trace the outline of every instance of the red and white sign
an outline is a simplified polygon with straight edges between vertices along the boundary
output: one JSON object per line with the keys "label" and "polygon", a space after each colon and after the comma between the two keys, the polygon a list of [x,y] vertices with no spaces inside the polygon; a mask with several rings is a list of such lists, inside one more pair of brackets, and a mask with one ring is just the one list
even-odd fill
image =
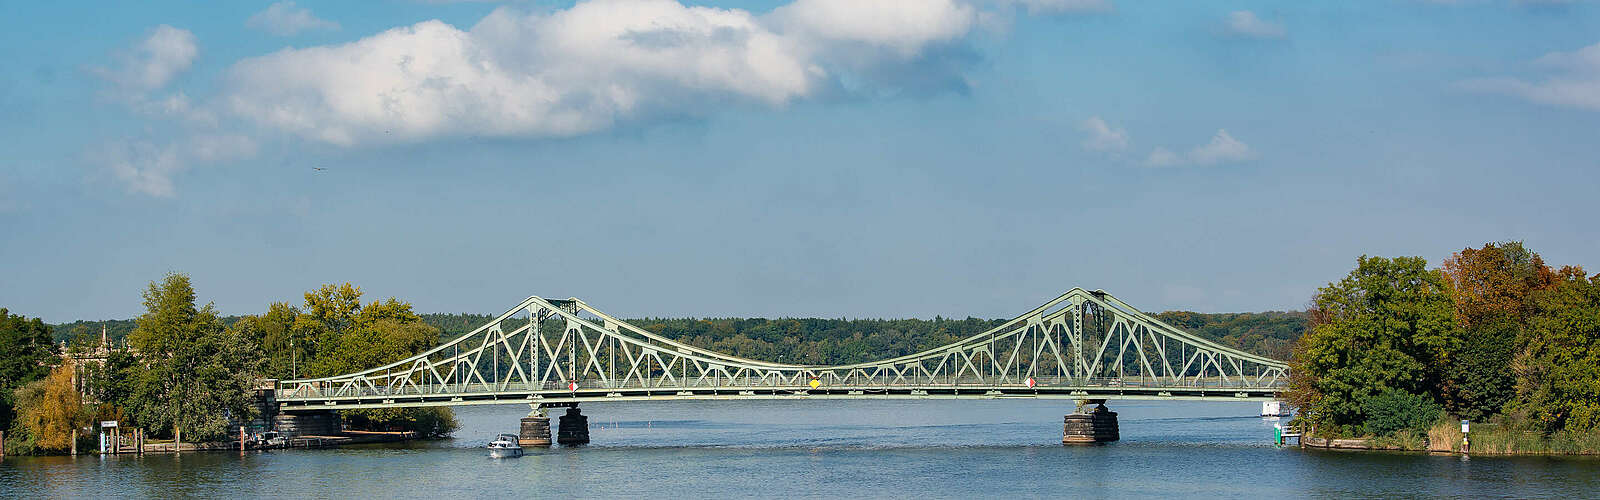
{"label": "red and white sign", "polygon": [[1037,384],[1036,380],[1034,378],[1030,377],[1026,380],[1026,385],[1030,388],[1034,388]]}
{"label": "red and white sign", "polygon": [[578,384],[574,381],[570,382],[569,383],[569,390],[572,391],[576,391],[578,387]]}

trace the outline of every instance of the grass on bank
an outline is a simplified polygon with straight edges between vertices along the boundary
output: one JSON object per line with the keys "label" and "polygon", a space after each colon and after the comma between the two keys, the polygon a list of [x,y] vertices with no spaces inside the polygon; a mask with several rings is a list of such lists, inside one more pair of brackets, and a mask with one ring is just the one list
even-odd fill
{"label": "grass on bank", "polygon": [[[1472,423],[1470,431],[1470,454],[1491,455],[1600,455],[1600,431],[1581,432],[1564,430],[1553,433],[1547,436],[1537,431],[1524,429],[1504,422]],[[1374,446],[1416,451],[1459,452],[1464,435],[1461,431],[1459,421],[1446,419],[1435,423],[1424,432],[1412,430],[1401,431],[1389,436],[1368,437],[1368,442]]]}
{"label": "grass on bank", "polygon": [[1547,437],[1536,431],[1518,430],[1505,425],[1486,425],[1482,431],[1475,425],[1470,436],[1470,452],[1476,454],[1600,454],[1600,431],[1578,432],[1565,430],[1556,432]]}

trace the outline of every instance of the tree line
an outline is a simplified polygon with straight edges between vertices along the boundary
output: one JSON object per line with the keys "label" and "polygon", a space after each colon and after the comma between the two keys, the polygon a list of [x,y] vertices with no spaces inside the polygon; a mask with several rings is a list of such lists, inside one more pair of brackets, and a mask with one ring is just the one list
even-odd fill
{"label": "tree line", "polygon": [[[96,420],[116,420],[145,429],[153,438],[198,441],[229,438],[234,424],[254,418],[253,390],[265,379],[313,378],[353,372],[403,359],[456,337],[494,319],[486,314],[417,314],[410,304],[394,298],[363,302],[361,289],[348,283],[326,285],[305,293],[299,302],[271,302],[260,315],[220,316],[212,304],[201,305],[187,275],[169,274],[143,291],[145,313],[132,320],[78,321],[55,326],[0,310],[0,429],[7,429],[7,448],[11,453],[58,452],[68,449],[73,428],[86,440]],[[927,319],[709,318],[642,318],[627,321],[668,338],[741,357],[799,364],[848,364],[905,355],[948,344],[1003,324],[1005,319]],[[1306,312],[1206,314],[1171,310],[1156,317],[1221,343],[1270,356],[1280,356],[1307,325]],[[447,436],[457,425],[448,407],[342,411],[347,427],[376,430],[412,430],[428,436]],[[104,362],[70,363],[70,359],[91,354]]]}
{"label": "tree line", "polygon": [[1565,442],[1596,442],[1600,432],[1600,274],[1589,275],[1579,266],[1553,268],[1520,242],[1502,242],[1456,252],[1435,269],[1420,257],[1361,257],[1348,276],[1319,289],[1314,297],[1309,330],[1294,346],[1291,398],[1315,433],[1330,437],[1377,436],[1417,441],[1455,427],[1452,417],[1488,423],[1487,428],[1511,436],[1534,435]]}
{"label": "tree line", "polygon": [[[437,344],[438,330],[422,322],[408,304],[393,298],[363,303],[361,289],[350,284],[328,285],[306,293],[301,306],[273,302],[264,314],[223,319],[209,303],[199,306],[188,275],[174,273],[150,284],[143,294],[145,313],[138,317],[120,342],[101,343],[99,330],[73,332],[74,341],[63,351],[45,324],[0,310],[0,423],[6,430],[6,451],[19,454],[63,452],[72,446],[72,432],[88,440],[94,420],[119,420],[126,426],[142,428],[154,439],[179,439],[191,442],[231,438],[237,424],[257,417],[254,389],[265,379],[333,375],[402,359]],[[458,425],[448,407],[342,411],[347,428],[378,430],[411,430],[430,437],[448,436]]]}

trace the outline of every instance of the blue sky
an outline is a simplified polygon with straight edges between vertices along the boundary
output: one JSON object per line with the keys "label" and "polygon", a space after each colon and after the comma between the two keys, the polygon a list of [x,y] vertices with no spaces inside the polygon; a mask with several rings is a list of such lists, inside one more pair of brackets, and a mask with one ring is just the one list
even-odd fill
{"label": "blue sky", "polygon": [[17,26],[0,33],[0,197],[0,306],[51,321],[129,317],[141,312],[140,289],[169,270],[190,273],[204,299],[230,314],[252,314],[324,283],[349,281],[428,311],[498,312],[527,296],[578,297],[620,316],[1011,317],[1073,286],[1105,289],[1146,310],[1248,311],[1304,307],[1316,287],[1344,276],[1358,255],[1421,255],[1434,262],[1467,245],[1521,239],[1553,263],[1600,265],[1600,234],[1592,230],[1600,151],[1600,16],[1591,2],[1145,2],[1078,0],[773,1],[682,4],[668,0],[601,0],[578,2],[304,2],[148,2],[106,5],[6,2],[0,12]]}

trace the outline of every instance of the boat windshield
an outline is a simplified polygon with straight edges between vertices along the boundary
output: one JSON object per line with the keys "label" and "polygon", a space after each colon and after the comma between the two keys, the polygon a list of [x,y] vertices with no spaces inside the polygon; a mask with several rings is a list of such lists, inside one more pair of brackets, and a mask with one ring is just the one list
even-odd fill
{"label": "boat windshield", "polygon": [[494,441],[491,442],[490,446],[512,446],[518,444],[518,438],[516,435],[506,434],[501,434],[496,437]]}

